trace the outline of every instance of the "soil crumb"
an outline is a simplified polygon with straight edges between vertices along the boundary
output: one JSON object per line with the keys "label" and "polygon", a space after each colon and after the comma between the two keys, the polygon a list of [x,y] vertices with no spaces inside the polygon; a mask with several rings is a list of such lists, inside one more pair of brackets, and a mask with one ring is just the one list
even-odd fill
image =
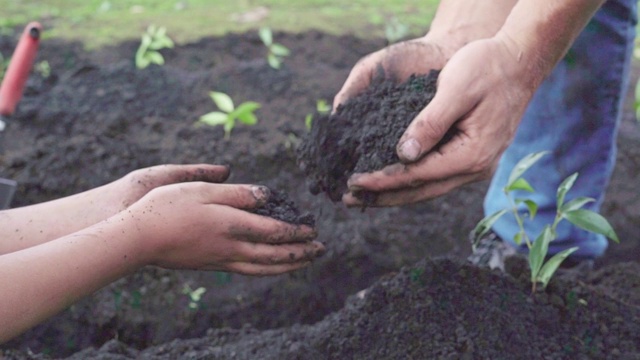
{"label": "soil crumb", "polygon": [[[401,83],[385,78],[383,74],[376,76],[368,89],[339,106],[333,114],[314,114],[311,128],[298,150],[298,163],[307,176],[310,190],[314,195],[324,192],[334,201],[340,201],[347,188],[347,180],[353,173],[363,173],[376,171],[399,161],[396,151],[396,146],[400,138],[411,122],[435,95],[437,78],[440,71],[432,70],[428,75],[413,75],[406,81]],[[365,201],[374,201],[376,194],[361,194]]]}
{"label": "soil crumb", "polygon": [[266,216],[295,225],[307,225],[311,227],[315,227],[315,217],[310,213],[302,213],[294,202],[289,197],[285,192],[278,190],[270,189],[270,195],[265,205],[254,210],[254,213],[259,215]]}

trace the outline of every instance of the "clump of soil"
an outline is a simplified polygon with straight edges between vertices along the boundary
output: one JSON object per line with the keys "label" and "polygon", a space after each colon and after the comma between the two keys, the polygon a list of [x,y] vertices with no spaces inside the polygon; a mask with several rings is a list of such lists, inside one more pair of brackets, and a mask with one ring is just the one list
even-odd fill
{"label": "clump of soil", "polygon": [[[413,75],[406,81],[400,84],[380,74],[374,78],[369,88],[359,95],[340,105],[334,114],[315,114],[311,129],[298,150],[298,162],[308,178],[310,191],[314,194],[324,192],[334,201],[339,201],[346,189],[347,180],[352,174],[376,171],[399,161],[396,151],[396,146],[400,138],[411,122],[435,95],[438,71],[433,70],[427,75]],[[370,194],[361,193],[360,197],[372,199]]]}
{"label": "clump of soil", "polygon": [[269,189],[270,194],[266,203],[253,212],[259,215],[266,216],[285,222],[296,225],[307,225],[311,227],[315,227],[315,217],[310,213],[302,213],[294,202],[289,197],[285,192],[279,190]]}

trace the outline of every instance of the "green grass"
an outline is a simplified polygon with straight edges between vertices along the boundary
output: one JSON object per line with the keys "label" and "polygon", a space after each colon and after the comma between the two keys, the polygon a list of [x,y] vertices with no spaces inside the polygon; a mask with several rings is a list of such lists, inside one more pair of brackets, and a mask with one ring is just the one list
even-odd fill
{"label": "green grass", "polygon": [[[351,34],[362,37],[384,37],[385,22],[393,16],[409,27],[412,34],[419,35],[427,31],[439,0],[269,0],[261,1],[239,0],[164,0],[57,0],[37,1],[3,0],[0,29],[26,25],[31,20],[41,21],[45,26],[44,38],[51,37],[79,40],[90,49],[130,39],[138,39],[150,23],[166,27],[170,37],[179,43],[187,43],[206,36],[221,35],[230,32],[242,32],[268,26],[275,30],[298,32],[310,29],[317,29],[333,34]],[[260,21],[244,23],[235,20],[236,16],[255,9],[260,6],[268,8],[268,16]],[[179,4],[184,4],[183,9],[178,9]]]}

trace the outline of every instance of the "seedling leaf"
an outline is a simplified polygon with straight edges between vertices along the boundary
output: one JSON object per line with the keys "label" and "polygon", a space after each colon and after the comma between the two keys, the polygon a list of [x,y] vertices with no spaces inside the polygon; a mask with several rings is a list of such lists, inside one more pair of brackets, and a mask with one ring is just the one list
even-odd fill
{"label": "seedling leaf", "polygon": [[597,213],[586,209],[578,209],[576,210],[569,211],[562,213],[562,217],[569,221],[573,224],[585,230],[604,235],[619,244],[619,238],[609,223],[604,217]]}
{"label": "seedling leaf", "polygon": [[560,209],[560,213],[563,213],[576,210],[581,208],[588,203],[596,201],[595,200],[595,199],[588,197],[578,197],[562,205]]}
{"label": "seedling leaf", "polygon": [[530,184],[523,178],[518,178],[508,186],[506,190],[508,191],[521,190],[533,193],[535,191],[534,190]]}
{"label": "seedling leaf", "polygon": [[279,58],[273,54],[269,53],[267,57],[268,62],[271,67],[275,69],[279,69],[280,67],[281,62]]}
{"label": "seedling leaf", "polygon": [[509,210],[503,209],[492,214],[482,219],[476,226],[473,231],[477,239],[478,239],[485,235],[491,228],[496,221]]}
{"label": "seedling leaf", "polygon": [[223,112],[214,111],[201,116],[199,119],[199,121],[211,126],[217,126],[222,125],[228,122],[229,116],[228,118],[228,114],[222,113]]}
{"label": "seedling leaf", "polygon": [[554,235],[551,228],[548,224],[542,232],[534,242],[529,252],[529,263],[531,271],[531,281],[535,282],[538,276],[538,274],[543,264],[545,258],[548,252],[548,247],[550,242],[554,239]]}
{"label": "seedling leaf", "polygon": [[524,232],[522,231],[520,231],[514,235],[514,242],[519,246],[521,244],[524,237]]}
{"label": "seedling leaf", "polygon": [[154,51],[150,51],[148,52],[147,52],[146,56],[150,62],[159,65],[163,65],[164,63],[164,59],[162,55],[158,52]]}
{"label": "seedling leaf", "polygon": [[578,176],[578,173],[574,173],[563,181],[558,188],[557,193],[557,208],[561,208],[564,202],[565,197],[567,193],[571,188],[575,182]]}
{"label": "seedling leaf", "polygon": [[259,30],[259,36],[263,43],[268,47],[272,46],[273,41],[272,32],[270,28],[269,28],[264,27]]}
{"label": "seedling leaf", "polygon": [[525,200],[524,202],[527,207],[529,214],[530,219],[533,220],[537,214],[538,206],[534,201],[530,200]]}
{"label": "seedling leaf", "polygon": [[545,288],[553,275],[561,264],[569,255],[578,250],[578,247],[571,247],[573,248],[566,249],[556,254],[548,260],[540,270],[537,277],[534,281],[540,282],[542,284],[542,288]]}
{"label": "seedling leaf", "polygon": [[251,112],[244,112],[246,113],[241,113],[237,114],[237,117],[239,121],[247,125],[255,125],[258,121],[257,117]]}
{"label": "seedling leaf", "polygon": [[251,113],[260,108],[261,106],[258,102],[248,101],[241,104],[235,109],[235,113],[239,115],[242,114],[247,113]]}
{"label": "seedling leaf", "polygon": [[227,94],[220,92],[212,92],[214,91],[210,92],[210,96],[219,109],[227,113],[231,113],[234,109],[234,105],[232,100]]}
{"label": "seedling leaf", "polygon": [[308,131],[310,131],[312,126],[313,119],[313,115],[311,114],[307,114],[305,118],[305,126]]}
{"label": "seedling leaf", "polygon": [[508,182],[506,186],[508,188],[530,168],[534,164],[543,156],[550,152],[548,151],[541,152],[533,153],[528,155],[517,163],[511,173],[509,177]]}
{"label": "seedling leaf", "polygon": [[289,56],[290,54],[290,50],[284,46],[276,43],[271,45],[270,49],[271,53],[275,55],[280,57]]}
{"label": "seedling leaf", "polygon": [[327,112],[331,111],[331,107],[326,101],[321,99],[322,100],[318,100],[316,106],[317,111],[322,114],[329,113]]}

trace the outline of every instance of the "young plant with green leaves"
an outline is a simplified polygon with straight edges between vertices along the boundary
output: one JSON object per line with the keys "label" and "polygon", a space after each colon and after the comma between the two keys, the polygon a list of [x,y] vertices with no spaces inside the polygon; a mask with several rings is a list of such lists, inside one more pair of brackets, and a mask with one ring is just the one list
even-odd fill
{"label": "young plant with green leaves", "polygon": [[246,125],[252,126],[259,122],[254,112],[260,108],[260,104],[252,101],[245,102],[236,107],[230,96],[224,93],[211,91],[209,95],[220,111],[213,111],[201,116],[198,122],[211,126],[224,126],[226,141],[230,138],[231,132],[236,125],[236,120]]}
{"label": "young plant with green leaves", "polygon": [[182,293],[188,297],[189,301],[188,308],[191,310],[196,310],[200,308],[200,302],[203,296],[207,289],[203,287],[199,287],[193,290],[189,284],[185,284],[183,288]]}
{"label": "young plant with green leaves", "polygon": [[[320,114],[326,114],[330,112],[331,111],[331,107],[327,102],[326,100],[322,99],[316,101],[316,111]],[[305,126],[308,132],[312,129],[311,128],[313,120],[313,115],[314,114],[310,113],[306,115],[305,120]]]}
{"label": "young plant with green leaves", "polygon": [[392,44],[397,42],[401,40],[406,37],[409,33],[409,27],[405,24],[401,22],[398,18],[394,16],[388,20],[385,24],[385,37],[387,40],[388,44]]}
{"label": "young plant with green leaves", "polygon": [[157,27],[154,25],[150,25],[142,36],[140,45],[135,56],[135,64],[138,69],[143,69],[147,67],[151,64],[164,65],[164,56],[158,51],[167,48],[173,48],[175,43],[167,36],[165,27]]}
{"label": "young plant with green leaves", "polygon": [[[532,292],[536,291],[539,284],[544,289],[560,265],[568,256],[577,251],[578,247],[568,248],[554,255],[547,259],[549,244],[557,238],[556,230],[558,225],[562,220],[566,220],[578,227],[591,232],[601,234],[616,242],[620,242],[612,227],[604,217],[597,213],[583,208],[587,204],[596,200],[588,197],[579,197],[569,201],[565,201],[566,196],[578,177],[578,173],[573,174],[565,179],[559,186],[557,190],[557,210],[553,223],[547,225],[533,242],[529,237],[524,228],[525,215],[532,221],[535,217],[539,206],[532,200],[512,196],[515,191],[535,192],[529,182],[522,177],[524,173],[548,152],[537,152],[529,155],[518,162],[510,174],[507,184],[503,190],[511,204],[511,208],[498,211],[482,219],[473,230],[477,240],[489,232],[494,223],[506,213],[511,211],[520,230],[514,236],[514,241],[518,246],[524,242],[529,250],[528,261],[531,272]],[[519,206],[525,206],[526,214],[521,214]]]}
{"label": "young plant with green leaves", "polygon": [[267,59],[268,63],[272,68],[276,69],[280,69],[281,65],[283,61],[283,58],[290,55],[290,50],[286,47],[281,44],[273,42],[273,34],[270,28],[264,27],[259,30],[259,36],[265,46],[268,50]]}

